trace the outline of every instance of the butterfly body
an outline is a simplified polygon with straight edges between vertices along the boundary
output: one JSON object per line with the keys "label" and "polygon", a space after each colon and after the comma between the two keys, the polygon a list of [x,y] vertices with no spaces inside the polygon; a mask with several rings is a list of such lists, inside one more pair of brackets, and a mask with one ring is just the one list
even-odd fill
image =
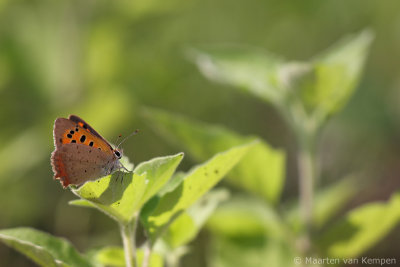
{"label": "butterfly body", "polygon": [[51,156],[51,162],[54,174],[54,179],[59,179],[65,188],[70,184],[77,185],[111,174],[116,171],[124,168],[119,160],[123,153],[117,149],[113,149],[109,143],[82,119],[72,114],[68,119],[64,118],[57,118],[54,124],[53,134],[54,138],[55,149]]}

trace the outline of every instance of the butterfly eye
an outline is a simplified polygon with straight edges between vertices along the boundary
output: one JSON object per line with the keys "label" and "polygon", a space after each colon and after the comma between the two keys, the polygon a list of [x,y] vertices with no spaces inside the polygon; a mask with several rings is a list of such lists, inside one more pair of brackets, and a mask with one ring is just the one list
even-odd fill
{"label": "butterfly eye", "polygon": [[114,150],[115,157],[116,156],[119,160],[121,158],[121,154],[118,150]]}

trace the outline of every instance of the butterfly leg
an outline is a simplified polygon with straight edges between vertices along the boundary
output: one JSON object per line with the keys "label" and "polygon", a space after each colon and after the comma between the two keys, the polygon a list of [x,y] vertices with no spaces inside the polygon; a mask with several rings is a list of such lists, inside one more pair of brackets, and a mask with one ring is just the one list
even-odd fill
{"label": "butterfly leg", "polygon": [[123,182],[123,176],[124,174],[123,173],[119,171],[119,174],[121,174],[121,186]]}
{"label": "butterfly leg", "polygon": [[[117,183],[120,177],[121,173],[118,171],[117,174],[116,181]],[[121,184],[122,182],[122,177],[121,179]]]}

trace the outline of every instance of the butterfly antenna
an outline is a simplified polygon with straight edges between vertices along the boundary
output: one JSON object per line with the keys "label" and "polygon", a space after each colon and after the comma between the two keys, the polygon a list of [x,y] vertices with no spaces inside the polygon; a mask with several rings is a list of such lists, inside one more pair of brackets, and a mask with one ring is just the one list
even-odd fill
{"label": "butterfly antenna", "polygon": [[119,134],[114,143],[114,144],[118,144],[117,143],[122,136],[122,134]]}
{"label": "butterfly antenna", "polygon": [[137,134],[139,131],[139,129],[136,129],[136,130],[126,137],[118,144],[116,148],[119,148],[120,146],[121,145],[130,137]]}

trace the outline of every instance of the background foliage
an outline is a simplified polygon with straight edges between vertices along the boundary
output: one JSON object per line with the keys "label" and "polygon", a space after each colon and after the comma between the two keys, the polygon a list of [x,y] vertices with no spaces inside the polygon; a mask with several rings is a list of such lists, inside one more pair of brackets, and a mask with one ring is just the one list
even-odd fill
{"label": "background foliage", "polygon": [[[314,220],[336,234],[348,223],[363,224],[365,216],[378,218],[392,210],[398,210],[398,198],[392,195],[399,187],[399,137],[400,132],[399,85],[399,6],[397,1],[354,0],[344,3],[332,0],[282,1],[269,0],[231,1],[97,1],[1,0],[0,5],[0,139],[0,228],[29,226],[69,239],[81,252],[102,244],[119,245],[120,241],[118,230],[110,219],[90,209],[78,209],[67,204],[74,197],[53,180],[48,158],[52,149],[52,124],[56,117],[78,113],[109,140],[113,140],[121,133],[126,135],[138,127],[142,132],[125,143],[124,153],[136,163],[161,155],[180,153],[181,148],[161,137],[160,123],[150,119],[148,106],[183,114],[203,122],[221,125],[240,135],[231,138],[236,142],[244,136],[259,136],[278,151],[287,150],[286,170],[270,170],[285,176],[284,184],[274,183],[276,190],[259,192],[253,195],[274,202],[278,210],[291,211],[290,201],[297,197],[297,170],[294,159],[295,144],[291,130],[274,108],[241,91],[231,90],[230,86],[208,82],[191,61],[191,48],[207,45],[236,44],[260,47],[294,61],[308,60],[346,34],[358,32],[367,27],[376,33],[360,84],[343,110],[328,122],[319,141],[321,179],[317,183],[322,188],[346,177],[327,197],[352,200],[344,206],[330,207],[343,214],[364,203],[376,200],[390,200],[384,209],[377,204],[353,213],[343,221],[335,220],[324,226],[326,204],[315,208],[320,216]],[[238,210],[236,203],[245,203],[241,198],[227,202],[225,212],[217,216],[231,216],[229,205],[236,208],[230,210],[262,217],[245,222],[255,235],[273,229],[273,216],[265,207],[253,204],[250,210]],[[220,228],[216,216],[209,223],[211,231],[201,232],[182,265],[205,266],[208,245]],[[398,226],[386,238],[364,251],[365,256],[396,257],[400,230]],[[0,244],[1,266],[30,266],[31,262],[5,246]],[[329,237],[320,239],[318,247],[334,256],[349,250],[344,244],[329,248]],[[204,151],[198,150],[181,162],[180,169],[186,171],[196,162],[203,160]],[[253,238],[241,241],[246,246],[253,249],[255,259],[260,254]],[[223,229],[228,237],[230,230],[240,237],[250,235],[236,231],[239,227],[232,226]],[[238,188],[232,181],[231,191],[240,195],[253,186]],[[296,228],[296,209],[286,215]],[[226,238],[220,238],[216,246],[231,245]],[[310,99],[304,95],[312,107],[319,99]],[[267,230],[260,220],[272,224]],[[356,197],[347,188],[357,188]],[[379,221],[364,226],[375,228]],[[361,181],[354,182],[353,176],[362,177]],[[321,196],[322,203],[332,203]],[[369,236],[365,244],[377,237]],[[235,181],[235,171],[229,179]],[[238,247],[230,247],[233,254]]]}

